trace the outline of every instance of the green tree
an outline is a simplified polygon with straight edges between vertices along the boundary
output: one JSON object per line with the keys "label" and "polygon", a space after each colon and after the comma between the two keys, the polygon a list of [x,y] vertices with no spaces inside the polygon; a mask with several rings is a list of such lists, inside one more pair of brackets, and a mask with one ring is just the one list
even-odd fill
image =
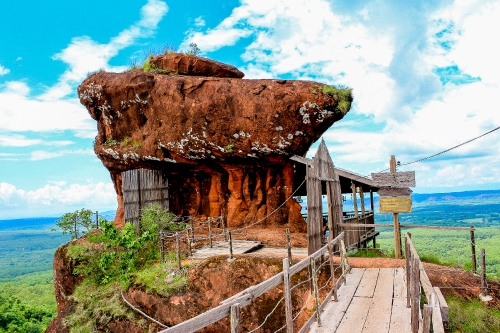
{"label": "green tree", "polygon": [[73,239],[77,238],[86,234],[91,230],[95,229],[95,222],[92,218],[93,213],[91,210],[82,208],[81,210],[77,210],[74,212],[64,214],[60,219],[56,221],[56,225],[62,230],[62,234],[71,234]]}

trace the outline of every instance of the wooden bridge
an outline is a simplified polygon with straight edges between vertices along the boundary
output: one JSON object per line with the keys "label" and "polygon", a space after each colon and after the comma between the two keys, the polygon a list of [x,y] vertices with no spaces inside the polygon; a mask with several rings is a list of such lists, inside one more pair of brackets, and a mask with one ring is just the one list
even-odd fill
{"label": "wooden bridge", "polygon": [[[230,316],[231,333],[241,332],[244,318],[240,318],[240,309],[251,305],[255,299],[283,283],[283,298],[277,303],[284,302],[285,319],[282,327],[275,332],[368,332],[427,333],[431,331],[438,333],[444,333],[448,318],[448,307],[439,289],[432,286],[408,234],[405,237],[406,268],[384,268],[380,269],[352,268],[348,264],[343,232],[316,252],[290,267],[288,258],[283,259],[283,271],[272,277],[239,293],[224,301],[217,307],[179,324],[161,331],[160,333],[182,332],[187,333],[197,331]],[[310,297],[314,300],[310,310],[314,312],[304,324],[295,321],[308,305],[308,300],[298,313],[293,313],[292,292],[297,285],[292,286],[293,276],[305,268],[309,269],[311,289]],[[318,282],[318,273],[321,267],[317,268],[317,263],[330,265],[330,276],[325,285],[320,288]],[[244,331],[261,332],[265,321],[261,325]],[[319,290],[329,286],[324,298],[320,299]],[[340,247],[339,256],[334,259],[334,247]],[[341,274],[334,274],[337,269],[341,269]],[[278,308],[278,303],[267,317]],[[421,304],[422,299],[426,299],[426,304]]]}

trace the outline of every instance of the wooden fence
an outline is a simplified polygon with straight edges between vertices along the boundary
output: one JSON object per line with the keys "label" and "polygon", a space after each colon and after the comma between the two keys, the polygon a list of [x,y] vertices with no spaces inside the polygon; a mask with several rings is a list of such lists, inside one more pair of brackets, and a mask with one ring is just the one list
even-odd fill
{"label": "wooden fence", "polygon": [[[357,248],[361,248],[362,243],[366,246],[366,241],[376,236],[379,232],[375,231],[374,219],[374,215],[371,211],[370,213],[360,214],[356,217],[348,217],[343,219],[343,223],[339,224],[339,229],[345,233],[345,244],[347,249]],[[364,227],[351,227],[351,224],[361,225]]]}
{"label": "wooden fence", "polygon": [[142,209],[146,207],[147,204],[157,202],[167,209],[169,208],[168,178],[167,180],[160,171],[149,170],[145,169],[135,169],[123,172],[122,173],[122,186],[124,205],[124,215],[125,221],[133,224],[138,228]]}
{"label": "wooden fence", "polygon": [[[406,275],[407,289],[407,307],[411,307],[411,321],[412,333],[419,333],[417,332],[427,333],[431,332],[431,324],[433,333],[444,333],[448,322],[448,306],[439,288],[433,287],[426,273],[422,263],[414,246],[411,240],[411,235],[406,232],[405,238]],[[421,289],[423,289],[427,303],[421,307]]]}
{"label": "wooden fence", "polygon": [[[241,319],[240,316],[240,309],[251,304],[253,300],[279,285],[283,283],[286,323],[283,323],[287,333],[293,332],[292,302],[291,291],[291,277],[305,268],[309,268],[312,276],[311,277],[315,302],[315,311],[309,319],[298,332],[300,333],[306,332],[315,320],[320,320],[320,315],[323,309],[333,296],[334,300],[337,301],[337,290],[343,282],[345,283],[346,275],[350,271],[350,267],[347,261],[347,256],[344,244],[344,233],[342,233],[334,239],[314,253],[310,255],[296,264],[290,267],[290,263],[288,258],[283,258],[283,271],[264,281],[259,284],[252,286],[225,300],[218,306],[202,314],[167,329],[160,331],[160,333],[189,333],[194,332],[227,317],[231,317],[231,332],[240,332]],[[327,254],[331,275],[331,288],[324,300],[320,302],[318,294],[318,282],[316,276],[316,262]],[[333,250],[334,246],[340,244],[340,254],[341,258],[340,265],[342,269],[342,273],[336,282],[334,273],[335,269],[333,259]]]}

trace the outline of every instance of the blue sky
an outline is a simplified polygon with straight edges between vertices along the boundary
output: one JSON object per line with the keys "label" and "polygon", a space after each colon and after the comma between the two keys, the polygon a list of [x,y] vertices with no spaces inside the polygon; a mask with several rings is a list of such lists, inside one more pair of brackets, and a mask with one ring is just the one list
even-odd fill
{"label": "blue sky", "polygon": [[[279,78],[313,80],[328,84],[345,85],[353,88],[355,102],[349,114],[326,132],[324,136],[336,165],[366,175],[387,168],[391,153],[403,163],[433,154],[467,140],[500,125],[497,97],[500,93],[500,40],[491,37],[500,31],[500,1],[332,1],[320,0],[298,1],[286,0],[244,1],[134,1],[96,0],[64,2],[19,0],[4,3],[0,17],[0,218],[56,215],[84,207],[106,211],[116,207],[115,193],[108,173],[91,150],[97,126],[76,97],[76,87],[90,72],[102,69],[118,72],[143,59],[149,50],[161,48],[167,44],[186,50],[190,42],[196,42],[204,56],[234,65],[246,73],[246,78]],[[479,189],[499,189],[500,135],[500,130],[440,157],[406,167],[401,170],[415,170],[417,175],[417,192],[453,191]]]}

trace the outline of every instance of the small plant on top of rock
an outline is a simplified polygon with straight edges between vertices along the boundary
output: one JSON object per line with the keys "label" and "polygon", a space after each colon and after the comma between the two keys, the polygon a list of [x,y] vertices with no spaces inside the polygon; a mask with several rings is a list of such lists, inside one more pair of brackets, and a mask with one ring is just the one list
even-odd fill
{"label": "small plant on top of rock", "polygon": [[189,48],[187,52],[184,52],[187,54],[197,56],[200,54],[201,54],[201,50],[198,47],[196,43],[190,43],[189,46]]}
{"label": "small plant on top of rock", "polygon": [[[338,113],[346,114],[349,110],[351,106],[353,100],[352,93],[352,89],[345,87],[335,88],[337,87],[326,85],[321,86],[317,89],[322,92],[326,96],[334,98],[337,102],[337,106],[335,110]],[[313,91],[314,94],[317,91]]]}

